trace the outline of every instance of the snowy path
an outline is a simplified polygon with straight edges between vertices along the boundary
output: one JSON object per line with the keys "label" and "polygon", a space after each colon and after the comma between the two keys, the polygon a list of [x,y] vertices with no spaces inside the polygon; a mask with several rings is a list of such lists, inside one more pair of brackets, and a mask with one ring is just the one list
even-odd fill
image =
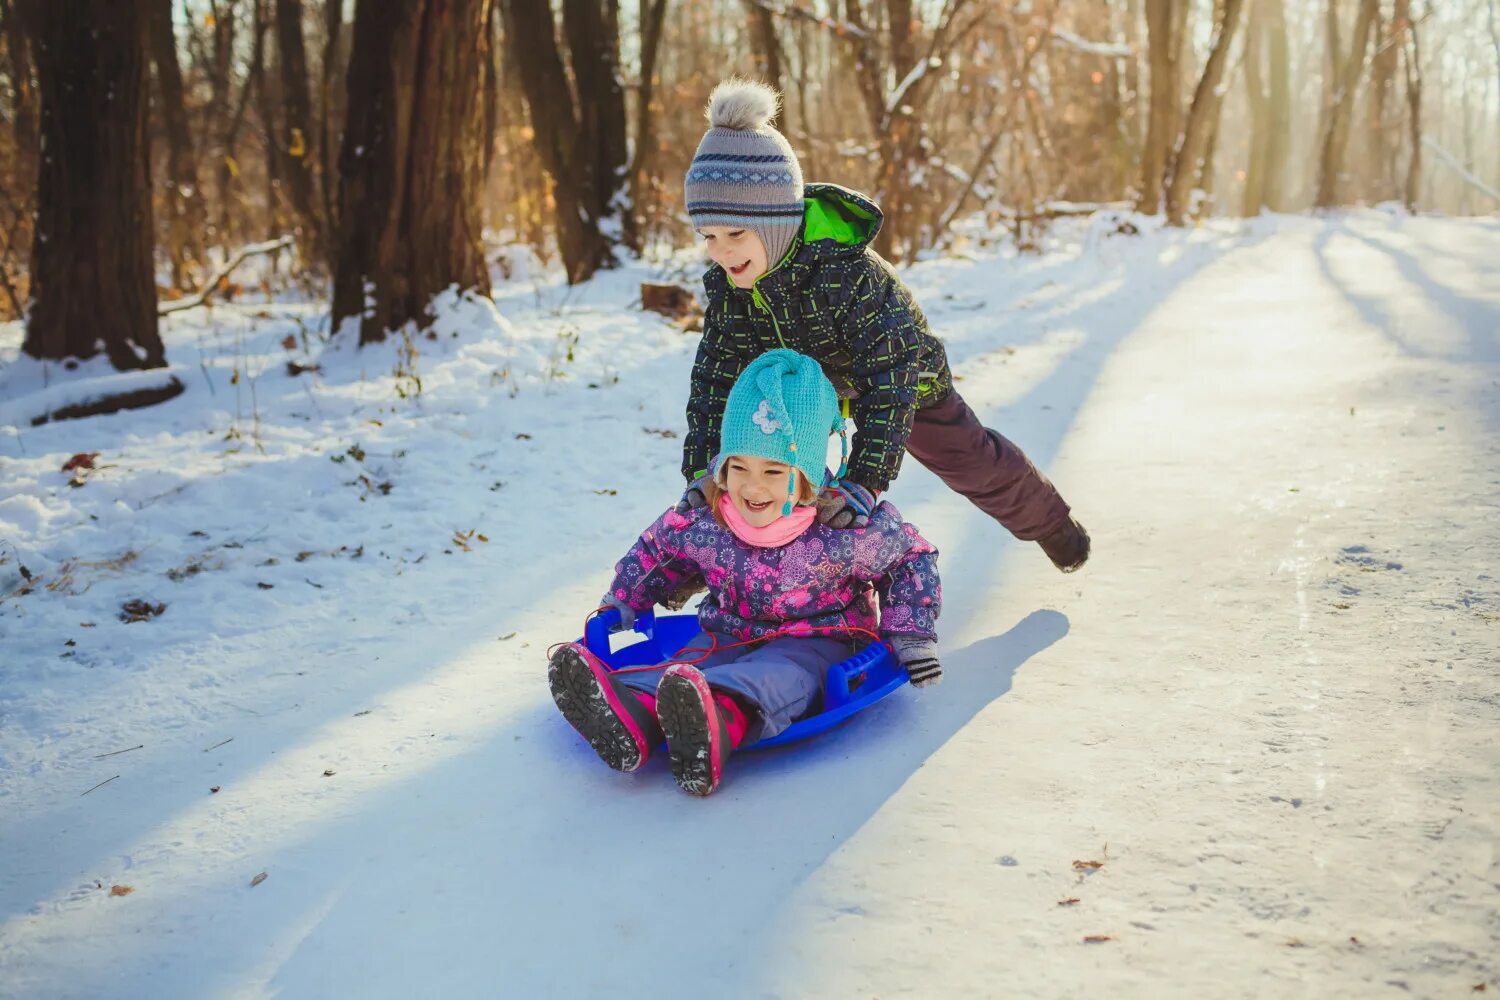
{"label": "snowy path", "polygon": [[[677,443],[639,435],[670,420],[686,359],[680,340],[641,341],[608,419],[536,397],[470,407],[446,424],[464,438],[443,460],[478,463],[518,426],[555,451],[507,468],[514,539],[401,577],[360,576],[358,593],[309,593],[304,609],[278,606],[274,625],[217,639],[241,623],[227,593],[202,635],[79,680],[54,669],[0,699],[0,996],[881,996],[1459,996],[1481,981],[1500,989],[1500,592],[1500,224],[1390,219],[1371,213],[1325,222],[1284,218],[1246,231],[1108,243],[1097,255],[1027,264],[936,262],[915,275],[974,406],[1019,440],[1062,487],[1095,537],[1095,560],[1064,578],[912,467],[892,498],[943,550],[945,683],[929,693],[904,692],[823,741],[737,760],[724,789],[705,803],[678,794],[660,764],[627,779],[604,770],[556,717],[541,681],[540,648],[572,632],[617,554],[662,502],[656,483],[606,482],[618,497],[575,496],[588,454],[636,454],[616,475],[670,481]],[[402,483],[399,533],[481,518],[473,497],[411,497]],[[367,512],[286,493],[287,525],[305,533]],[[104,773],[73,761],[139,742],[151,744]],[[559,516],[579,526],[567,547],[542,533]],[[18,621],[0,617],[0,639],[19,649]],[[247,535],[277,512],[238,512]],[[118,771],[126,777],[81,799],[76,792]],[[40,603],[33,623],[64,620]]]}

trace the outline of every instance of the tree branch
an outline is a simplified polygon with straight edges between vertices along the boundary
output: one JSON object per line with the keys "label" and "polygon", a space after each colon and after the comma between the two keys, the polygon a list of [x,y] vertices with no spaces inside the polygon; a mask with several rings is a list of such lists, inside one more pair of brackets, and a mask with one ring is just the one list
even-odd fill
{"label": "tree branch", "polygon": [[245,260],[252,256],[262,255],[293,247],[295,243],[293,236],[287,235],[274,240],[248,245],[241,248],[209,278],[205,285],[195,294],[173,302],[158,304],[157,316],[166,315],[203,305],[218,286],[229,274]]}

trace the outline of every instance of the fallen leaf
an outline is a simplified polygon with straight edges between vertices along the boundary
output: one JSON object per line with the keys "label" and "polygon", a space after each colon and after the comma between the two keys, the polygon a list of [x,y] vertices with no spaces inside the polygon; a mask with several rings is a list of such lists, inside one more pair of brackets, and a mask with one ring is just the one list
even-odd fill
{"label": "fallen leaf", "polygon": [[1346,602],[1334,602],[1333,607],[1340,610],[1346,610],[1350,609],[1352,605]]}
{"label": "fallen leaf", "polygon": [[1112,936],[1108,935],[1088,935],[1083,938],[1083,943],[1098,943],[1107,942],[1113,940]]}
{"label": "fallen leaf", "polygon": [[166,604],[162,603],[152,604],[148,601],[140,599],[133,599],[124,603],[119,618],[122,622],[129,623],[149,620],[162,614],[166,609]]}
{"label": "fallen leaf", "polygon": [[1059,906],[1069,906],[1074,905],[1080,902],[1080,899],[1076,897],[1070,897],[1058,901],[1056,905]]}
{"label": "fallen leaf", "polygon": [[210,791],[212,793],[217,793],[221,790],[221,786],[215,785],[216,786],[211,786]]}
{"label": "fallen leaf", "polygon": [[70,472],[76,470],[90,470],[95,468],[95,460],[100,452],[76,453],[66,461],[60,469],[64,472]]}
{"label": "fallen leaf", "polygon": [[1289,939],[1285,942],[1285,946],[1291,948],[1304,948],[1308,946],[1300,939],[1294,937]]}
{"label": "fallen leaf", "polygon": [[372,710],[363,710],[358,712],[354,713],[354,717],[360,717],[365,716],[371,714]]}
{"label": "fallen leaf", "polygon": [[336,772],[332,768],[324,770],[323,776],[326,777],[334,776]]}
{"label": "fallen leaf", "polygon": [[1096,870],[1104,866],[1104,862],[1097,860],[1073,860],[1072,867],[1076,870]]}
{"label": "fallen leaf", "polygon": [[475,537],[481,542],[488,543],[489,539],[485,534],[481,533],[477,533]]}
{"label": "fallen leaf", "polygon": [[294,350],[297,345],[297,341],[296,336],[292,334],[288,334],[282,339],[281,344],[282,347],[287,350]]}
{"label": "fallen leaf", "polygon": [[133,886],[117,884],[111,886],[110,892],[110,896],[125,896],[135,891]]}
{"label": "fallen leaf", "polygon": [[513,631],[498,637],[498,641],[505,641],[511,639],[517,635],[517,631]]}
{"label": "fallen leaf", "polygon": [[598,489],[591,491],[597,495],[604,495],[613,496],[617,495],[617,490],[608,488],[604,489]]}
{"label": "fallen leaf", "polygon": [[274,585],[270,583],[262,581],[258,581],[257,586],[259,589],[266,590],[274,589]]}
{"label": "fallen leaf", "polygon": [[249,884],[252,888],[258,885],[265,880],[269,875],[265,872],[261,872],[253,877]]}
{"label": "fallen leaf", "polygon": [[532,436],[530,434],[523,432],[519,432],[514,435],[515,440],[531,440]]}

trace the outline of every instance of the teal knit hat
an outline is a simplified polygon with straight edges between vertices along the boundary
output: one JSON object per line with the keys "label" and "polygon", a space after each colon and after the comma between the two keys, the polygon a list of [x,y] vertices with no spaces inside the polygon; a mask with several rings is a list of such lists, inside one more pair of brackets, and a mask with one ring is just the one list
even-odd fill
{"label": "teal knit hat", "polygon": [[[816,360],[784,347],[761,354],[743,370],[729,393],[722,423],[720,454],[714,461],[713,475],[722,483],[719,474],[724,458],[735,455],[753,456],[784,463],[801,471],[815,490],[823,486],[829,434],[837,433],[841,440],[841,464],[838,474],[841,478],[846,472],[847,438],[838,395]],[[796,478],[791,476],[782,515],[791,514]]]}

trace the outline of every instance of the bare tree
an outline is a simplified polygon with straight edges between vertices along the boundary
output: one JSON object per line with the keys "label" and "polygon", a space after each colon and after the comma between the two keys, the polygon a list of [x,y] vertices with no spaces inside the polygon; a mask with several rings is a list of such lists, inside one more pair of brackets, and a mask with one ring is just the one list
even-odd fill
{"label": "bare tree", "polygon": [[1339,204],[1342,193],[1342,175],[1353,115],[1356,91],[1363,74],[1372,26],[1378,13],[1379,0],[1360,0],[1346,55],[1340,53],[1338,0],[1328,0],[1327,16],[1330,63],[1335,78],[1328,116],[1322,136],[1315,206],[1326,209]]}
{"label": "bare tree", "polygon": [[204,260],[203,237],[207,218],[193,137],[189,124],[172,15],[172,0],[150,0],[146,14],[150,46],[167,146],[164,202],[168,217],[167,246],[173,286],[186,290],[196,282],[197,270]]}
{"label": "bare tree", "polygon": [[22,11],[34,49],[39,82],[42,155],[38,172],[37,223],[30,270],[32,302],[22,350],[36,359],[89,358],[103,351],[117,370],[163,367],[166,355],[158,332],[152,258],[152,212],[146,127],[148,116],[145,6],[101,0],[24,0]]}
{"label": "bare tree", "polygon": [[916,194],[934,147],[927,135],[924,115],[940,70],[948,64],[956,47],[989,13],[982,7],[976,16],[961,21],[967,0],[944,0],[927,32],[927,43],[923,52],[919,32],[925,28],[911,0],[888,0],[883,43],[879,45],[873,11],[858,0],[846,0],[847,24],[838,31],[851,44],[855,76],[879,153],[879,169],[875,189],[887,220],[874,242],[876,250],[896,261],[908,256],[918,246],[920,228]]}
{"label": "bare tree", "polygon": [[642,251],[645,241],[643,209],[649,199],[652,185],[658,109],[655,102],[657,64],[669,0],[640,0],[640,78],[637,90],[635,129],[631,159],[628,170],[630,210],[625,214],[624,240],[628,248],[638,253]]}
{"label": "bare tree", "polygon": [[479,199],[483,156],[483,75],[490,65],[490,0],[358,0],[347,84],[350,102],[340,162],[340,210],[332,312],[335,330],[343,331],[346,320],[358,325],[360,344],[383,340],[389,330],[428,320],[431,297],[451,286],[490,292],[480,241]]}
{"label": "bare tree", "polygon": [[328,235],[337,230],[336,166],[332,158],[336,138],[342,125],[344,90],[334,85],[339,66],[339,56],[343,19],[343,0],[324,0],[324,27],[325,37],[320,69],[320,94],[318,124],[321,188],[324,224]]}
{"label": "bare tree", "polygon": [[[750,34],[753,62],[757,76],[779,93],[783,91],[783,57],[773,12],[765,0],[743,0],[750,23]],[[789,131],[787,110],[783,101],[778,117],[772,124],[783,132]]]}
{"label": "bare tree", "polygon": [[[1411,151],[1403,191],[1403,201],[1407,210],[1413,213],[1417,211],[1422,172],[1423,127],[1422,110],[1423,87],[1420,50],[1417,23],[1410,19],[1409,0],[1402,0],[1401,5],[1408,18],[1403,58],[1408,106],[1408,123]],[[1497,37],[1497,57],[1500,57],[1500,37]]]}
{"label": "bare tree", "polygon": [[569,87],[549,0],[503,0],[503,12],[508,55],[516,63],[542,163],[552,183],[557,243],[570,282],[579,282],[615,262],[608,230],[617,211],[614,198],[624,177],[625,161],[623,92],[618,86],[618,20],[615,0],[580,0],[564,5],[564,28],[577,85],[577,100]]}
{"label": "bare tree", "polygon": [[301,0],[275,0],[275,20],[281,89],[282,127],[278,130],[272,120],[265,123],[276,137],[286,178],[291,205],[299,220],[302,239],[301,251],[307,260],[322,260],[324,256],[324,222],[318,206],[315,181],[318,158],[313,146],[312,105],[302,21],[303,9]]}
{"label": "bare tree", "polygon": [[0,317],[21,317],[27,296],[27,266],[33,235],[33,210],[39,136],[38,97],[35,86],[31,45],[12,0],[0,0],[0,36],[5,48],[4,68],[9,85],[9,109],[11,113],[10,147],[3,161],[6,168],[0,180],[0,292],[5,295]]}
{"label": "bare tree", "polygon": [[1220,106],[1218,91],[1228,57],[1228,52],[1245,0],[1223,0],[1220,17],[1216,24],[1209,57],[1197,86],[1182,135],[1174,156],[1167,187],[1166,216],[1169,225],[1180,226],[1184,224],[1192,188],[1202,171],[1211,167],[1204,156],[1210,136],[1216,127]]}
{"label": "bare tree", "polygon": [[1144,213],[1153,214],[1160,209],[1163,190],[1163,182],[1171,151],[1176,143],[1180,115],[1184,10],[1188,0],[1145,0],[1149,58],[1149,87],[1150,91],[1147,132],[1141,163],[1141,187],[1136,207]]}

